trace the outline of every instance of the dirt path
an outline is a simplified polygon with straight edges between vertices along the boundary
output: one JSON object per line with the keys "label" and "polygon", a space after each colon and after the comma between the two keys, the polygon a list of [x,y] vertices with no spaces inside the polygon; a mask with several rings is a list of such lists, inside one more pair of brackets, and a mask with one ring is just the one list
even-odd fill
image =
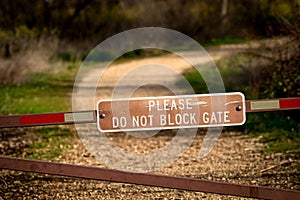
{"label": "dirt path", "polygon": [[[300,189],[299,182],[299,172],[295,169],[299,162],[291,157],[281,154],[268,153],[263,151],[263,144],[257,139],[251,138],[242,133],[224,131],[211,152],[208,156],[201,159],[197,156],[203,142],[205,130],[200,130],[189,149],[174,162],[165,168],[154,173],[191,177],[235,183],[239,183],[293,189]],[[129,184],[115,183],[69,178],[54,176],[25,173],[2,170],[0,185],[1,189],[0,196],[4,199],[102,199],[214,199],[245,199],[237,197],[203,193],[133,185]],[[109,68],[105,73],[104,79],[100,81],[101,91],[98,98],[107,98],[111,95],[113,86],[115,85],[119,77],[140,64],[153,63],[159,63],[173,66],[177,73],[181,73],[191,66],[187,63],[175,56],[149,58],[125,63],[120,63]],[[174,136],[176,132],[175,131],[163,131],[152,137],[147,139],[139,139],[122,133],[118,134],[107,134],[111,141],[116,145],[131,152],[143,153],[155,150],[160,148],[167,144]],[[95,159],[85,148],[79,138],[72,140],[72,145],[64,147],[66,151],[62,157],[56,159],[55,161],[74,164],[90,165],[107,167]],[[135,79],[128,85],[139,83],[140,80],[147,81],[147,77],[155,76],[158,79],[162,79],[167,82],[176,82],[178,77],[176,76],[171,77],[163,72],[154,72],[150,70],[138,75],[134,74]],[[214,59],[218,59],[222,57],[244,49],[247,46],[233,47],[225,47],[208,51]],[[153,89],[146,87],[137,91],[133,96],[156,96],[169,94],[171,92],[163,88],[154,87]],[[85,78],[85,86],[89,85],[88,81],[98,75],[96,72],[91,72]],[[208,60],[200,59],[199,62],[205,62]],[[82,97],[82,101],[86,101],[86,97]],[[190,53],[192,57],[193,52]]]}
{"label": "dirt path", "polygon": [[[139,59],[126,62],[118,63],[111,65],[104,71],[100,81],[99,80],[97,90],[99,90],[98,97],[97,99],[101,99],[110,98],[114,88],[120,80],[125,79],[126,85],[121,86],[128,87],[141,86],[141,84],[155,82],[168,85],[177,84],[181,74],[192,67],[188,61],[191,61],[197,65],[205,64],[211,61],[211,59],[215,61],[238,52],[242,52],[250,48],[256,48],[256,43],[253,44],[235,45],[229,45],[222,47],[209,48],[208,52],[210,56],[197,54],[198,52],[191,51],[185,52],[179,52],[177,53],[187,59],[186,60],[175,54],[169,54],[161,56]],[[148,87],[140,90],[133,96],[156,96],[170,94],[170,91],[162,90],[162,88],[152,87]],[[89,70],[87,74],[85,74],[79,85],[81,85],[86,88],[92,86],[91,80],[96,80],[99,78],[101,71],[95,66],[94,70]],[[181,91],[179,92],[185,93],[185,91]],[[136,69],[140,67],[142,69]],[[82,109],[87,109],[83,107]]]}

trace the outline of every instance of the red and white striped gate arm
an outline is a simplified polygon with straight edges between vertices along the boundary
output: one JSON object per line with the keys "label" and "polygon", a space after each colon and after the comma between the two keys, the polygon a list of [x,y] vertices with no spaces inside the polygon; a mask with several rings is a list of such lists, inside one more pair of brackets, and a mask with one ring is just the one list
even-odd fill
{"label": "red and white striped gate arm", "polygon": [[289,110],[300,109],[300,97],[294,97],[292,98],[284,98],[276,99],[256,100],[247,100],[246,103],[246,112],[261,112],[272,111],[285,110]]}
{"label": "red and white striped gate arm", "polygon": [[[97,110],[91,110],[89,111],[68,112],[50,113],[36,114],[16,115],[0,116],[0,128],[19,127],[31,126],[54,125],[58,125],[80,123],[97,123]],[[269,111],[290,110],[300,109],[300,97],[295,97],[291,98],[287,98],[262,100],[246,100],[245,105],[246,103],[246,112],[265,112]]]}
{"label": "red and white striped gate arm", "polygon": [[96,123],[97,121],[96,110],[92,110],[88,111],[68,112],[51,113],[35,114],[18,115],[4,116],[0,116],[0,128],[19,127],[32,126],[53,125],[58,125],[80,123]]}

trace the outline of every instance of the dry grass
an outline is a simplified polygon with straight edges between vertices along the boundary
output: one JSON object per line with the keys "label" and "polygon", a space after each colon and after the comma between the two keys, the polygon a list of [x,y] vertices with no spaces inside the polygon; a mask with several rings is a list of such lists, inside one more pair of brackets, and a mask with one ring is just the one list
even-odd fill
{"label": "dry grass", "polygon": [[59,47],[59,43],[57,38],[43,38],[41,39],[33,39],[27,42],[26,41],[26,46],[22,48],[16,53],[12,57],[5,59],[0,57],[0,87],[8,85],[17,85],[27,80],[29,73],[38,73],[51,71],[53,70],[53,66],[50,61],[51,57],[58,48]]}

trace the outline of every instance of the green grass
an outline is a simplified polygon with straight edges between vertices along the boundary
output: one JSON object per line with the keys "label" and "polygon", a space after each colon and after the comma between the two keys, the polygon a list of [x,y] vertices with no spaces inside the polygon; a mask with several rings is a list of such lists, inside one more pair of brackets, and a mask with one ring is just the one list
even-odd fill
{"label": "green grass", "polygon": [[72,91],[73,87],[74,79],[77,68],[80,65],[77,63],[68,63],[66,67],[58,72],[54,73],[47,73],[33,74],[28,77],[26,82],[20,85],[14,85],[0,88],[0,115],[15,114],[22,114],[39,113],[48,112],[71,111],[71,102],[70,95]]}
{"label": "green grass", "polygon": [[295,152],[300,155],[300,129],[299,123],[300,122],[291,117],[297,112],[291,111],[279,111],[275,112],[251,113],[247,114],[247,122],[245,125],[245,129],[249,132],[251,136],[256,137],[261,136],[261,141],[265,143],[267,151],[276,152]]}
{"label": "green grass", "polygon": [[[240,55],[232,57],[220,59],[216,64],[217,65],[223,81],[225,88],[227,92],[235,92],[237,91],[242,92],[247,96],[251,96],[250,93],[248,84],[249,80],[249,76],[248,72],[243,69],[244,68],[239,67],[241,63],[245,62],[247,59],[247,57]],[[205,82],[201,75],[195,70],[191,70],[193,71],[189,71],[184,74],[185,77],[191,85],[196,93],[208,93],[208,90]],[[212,80],[212,82],[207,83],[213,86],[214,84],[214,80]],[[205,70],[205,66],[201,69]],[[205,71],[204,74],[206,74]]]}
{"label": "green grass", "polygon": [[236,38],[230,37],[227,37],[223,38],[214,38],[208,41],[209,42],[204,42],[203,45],[206,46],[217,46],[227,44],[238,44],[245,43],[251,41],[250,39],[244,38]]}
{"label": "green grass", "polygon": [[75,132],[70,129],[71,128],[66,127],[62,128],[63,127],[53,126],[49,126],[47,127],[32,128],[30,129],[31,133],[29,133],[38,136],[38,139],[31,144],[27,149],[25,149],[26,152],[25,157],[31,159],[46,160],[50,160],[56,158],[64,154],[64,150],[67,146],[71,145],[72,140],[75,136]]}
{"label": "green grass", "polygon": [[297,154],[300,155],[300,132],[292,132],[284,130],[274,130],[271,132],[265,132],[258,134],[262,136],[262,142],[266,143],[266,150],[272,152],[292,152]]}
{"label": "green grass", "polygon": [[147,58],[152,57],[162,56],[163,55],[170,54],[170,52],[164,50],[149,48],[147,49],[137,49],[133,51],[128,52],[124,54],[115,60],[114,63],[122,63],[134,60]]}
{"label": "green grass", "polygon": [[26,114],[35,113],[50,112],[54,112],[61,111],[69,109],[69,105],[64,96],[67,90],[59,89],[55,89],[47,86],[35,87],[27,85],[20,86],[5,88],[4,91],[2,89],[1,93],[4,94],[1,99],[1,114],[5,115],[6,114]]}

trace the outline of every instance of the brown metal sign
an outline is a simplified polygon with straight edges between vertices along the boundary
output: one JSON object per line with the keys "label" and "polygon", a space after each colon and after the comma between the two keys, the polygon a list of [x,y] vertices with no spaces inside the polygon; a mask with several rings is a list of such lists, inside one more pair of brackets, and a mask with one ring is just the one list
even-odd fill
{"label": "brown metal sign", "polygon": [[196,95],[169,96],[153,97],[105,100],[101,100],[97,103],[98,123],[98,129],[102,132],[137,131],[146,130],[155,130],[168,129],[185,128],[208,127],[242,125],[246,119],[245,115],[246,111],[245,106],[245,99],[242,93],[235,92],[235,93],[204,94]]}

